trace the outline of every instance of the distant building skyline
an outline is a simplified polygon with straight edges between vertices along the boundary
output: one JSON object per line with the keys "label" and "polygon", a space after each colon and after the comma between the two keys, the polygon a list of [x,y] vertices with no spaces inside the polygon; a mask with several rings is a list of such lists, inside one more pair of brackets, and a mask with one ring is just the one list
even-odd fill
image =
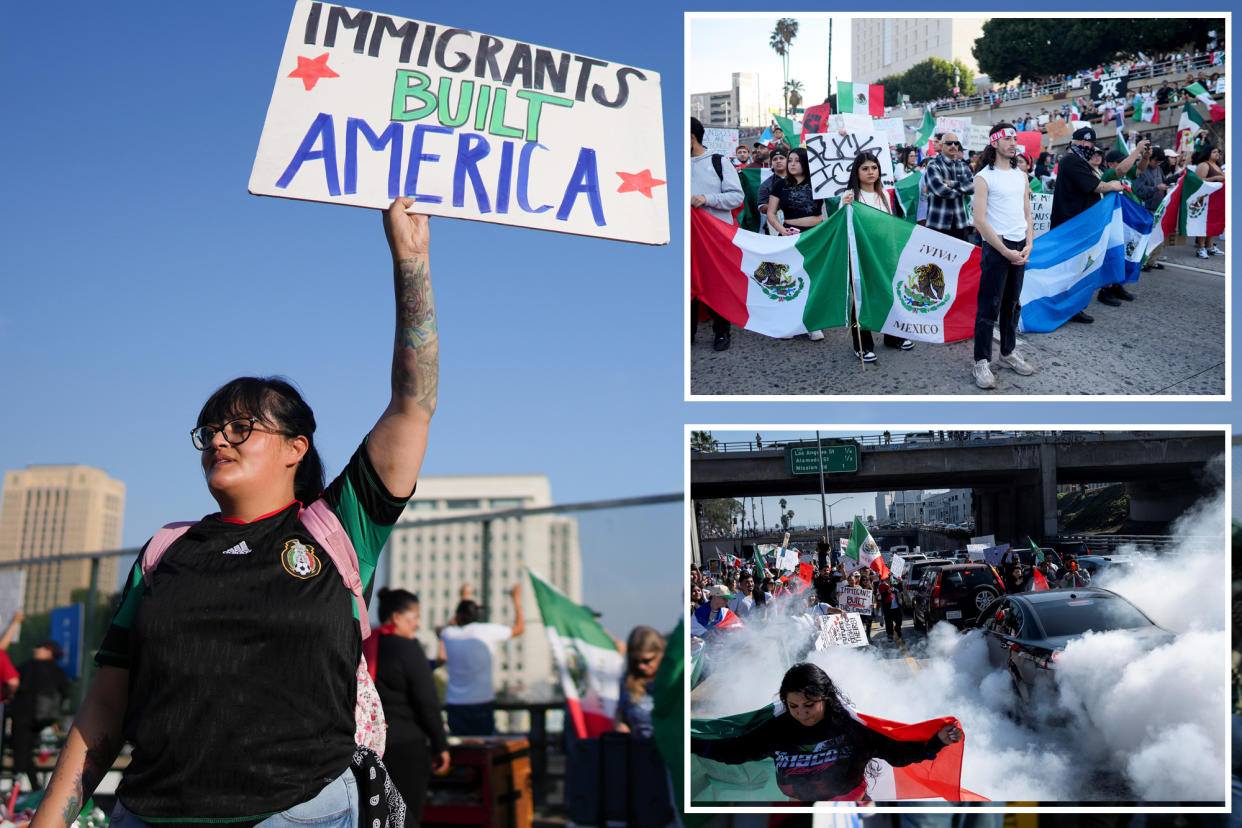
{"label": "distant building skyline", "polygon": [[982,33],[982,25],[988,18],[947,17],[880,17],[882,18],[851,18],[852,81],[857,84],[878,83],[881,78],[902,73],[931,57],[937,57],[950,62],[959,60],[977,75],[978,67],[972,52],[973,43]]}

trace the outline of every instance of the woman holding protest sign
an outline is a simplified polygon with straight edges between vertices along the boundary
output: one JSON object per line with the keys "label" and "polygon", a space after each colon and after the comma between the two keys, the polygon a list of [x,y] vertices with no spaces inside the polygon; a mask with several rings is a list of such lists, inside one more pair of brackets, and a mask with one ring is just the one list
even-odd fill
{"label": "woman holding protest sign", "polygon": [[[862,204],[892,214],[891,204],[881,182],[881,167],[878,158],[872,153],[865,151],[858,154],[851,165],[845,191],[841,197],[842,206],[854,203]],[[859,329],[853,302],[850,307],[851,340],[854,346],[854,354],[865,362],[874,362],[877,358],[874,352],[874,341],[872,332]],[[914,346],[913,341],[885,333],[884,342],[886,347],[910,351]]]}
{"label": "woman holding protest sign", "polygon": [[361,659],[364,589],[375,571],[381,549],[414,489],[423,458],[438,388],[438,332],[429,272],[428,218],[406,213],[414,200],[399,197],[383,216],[392,259],[397,311],[389,403],[342,472],[326,489],[314,440],[315,418],[297,390],[281,379],[242,377],[223,385],[206,401],[190,434],[210,493],[220,510],[193,524],[169,524],[149,542],[131,571],[121,603],[96,658],[99,670],[68,735],[48,790],[32,823],[35,828],[70,825],[127,741],[134,749],[118,790],[112,824],[139,828],[148,823],[262,825],[266,828],[313,822],[322,828],[402,824],[404,809],[372,747],[382,749],[374,716],[377,700]]}
{"label": "woman holding protest sign", "polygon": [[831,679],[819,666],[800,662],[787,671],[779,687],[780,706],[774,716],[740,737],[715,739],[691,738],[691,754],[731,765],[772,758],[775,763],[778,785],[785,794],[799,801],[840,801],[870,803],[866,780],[878,772],[872,761],[878,758],[897,768],[932,759],[946,746],[963,740],[963,732],[953,718],[922,723],[927,736],[914,742],[895,739],[867,724],[854,712]]}

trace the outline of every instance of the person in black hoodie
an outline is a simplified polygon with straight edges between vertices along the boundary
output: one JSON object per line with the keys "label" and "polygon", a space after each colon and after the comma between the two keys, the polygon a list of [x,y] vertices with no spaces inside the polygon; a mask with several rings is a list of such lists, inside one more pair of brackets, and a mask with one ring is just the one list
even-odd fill
{"label": "person in black hoodie", "polygon": [[861,802],[870,801],[866,789],[867,767],[876,757],[894,766],[904,766],[934,758],[944,746],[963,739],[962,730],[954,724],[947,724],[925,742],[898,741],[870,729],[849,713],[834,683],[821,668],[807,662],[790,667],[783,679],[778,693],[786,711],[738,738],[710,740],[691,738],[691,753],[726,764],[740,764],[769,757],[776,763],[777,783],[786,795],[804,802],[833,800]]}
{"label": "person in black hoodie", "polygon": [[59,720],[62,700],[68,696],[69,680],[57,661],[63,654],[57,642],[49,640],[36,645],[32,658],[20,665],[21,683],[12,703],[12,741],[15,777],[25,773],[29,781],[29,791],[41,790],[33,755],[39,731]]}
{"label": "person in black hoodie", "polygon": [[393,781],[407,803],[406,828],[418,828],[430,774],[447,771],[450,760],[444,725],[429,662],[421,645],[415,637],[420,621],[419,597],[406,590],[381,588],[378,594],[381,625],[372,635],[377,636],[375,684],[382,702],[388,727],[384,760]]}

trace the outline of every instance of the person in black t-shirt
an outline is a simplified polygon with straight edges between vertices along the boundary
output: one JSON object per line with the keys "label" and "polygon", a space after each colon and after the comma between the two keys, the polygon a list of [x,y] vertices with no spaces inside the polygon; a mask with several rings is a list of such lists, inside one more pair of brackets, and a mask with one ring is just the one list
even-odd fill
{"label": "person in black t-shirt", "polygon": [[12,744],[15,777],[25,773],[29,781],[29,790],[36,791],[41,789],[34,760],[34,753],[39,733],[45,728],[59,720],[61,704],[69,693],[69,680],[57,662],[62,656],[61,648],[56,642],[49,640],[36,645],[33,652],[33,658],[20,665],[21,684],[11,705],[12,721]]}
{"label": "person in black t-shirt", "polygon": [[800,801],[870,801],[866,791],[866,767],[877,757],[894,766],[903,766],[933,758],[945,746],[964,738],[961,729],[954,724],[946,724],[926,742],[901,742],[869,728],[849,713],[834,683],[819,666],[803,662],[790,668],[781,682],[779,696],[785,711],[739,738],[711,740],[691,738],[691,753],[728,764],[740,764],[770,757],[776,765],[778,786],[790,797]]}
{"label": "person in black t-shirt", "polygon": [[[218,389],[203,406],[191,435],[209,491],[220,510],[184,530],[146,574],[136,562],[96,660],[99,670],[78,714],[33,823],[38,828],[70,824],[127,741],[134,747],[118,791],[114,825],[129,815],[150,823],[248,828],[276,815],[329,828],[359,824],[359,790],[374,791],[371,781],[355,779],[355,716],[361,643],[356,603],[332,559],[303,521],[304,512],[333,514],[355,551],[363,586],[369,584],[388,536],[415,488],[438,391],[438,330],[429,272],[428,218],[408,213],[414,200],[398,197],[382,216],[392,260],[397,317],[389,403],[342,473],[324,490],[322,466],[314,446],[315,416],[296,389],[280,378],[239,378]],[[360,750],[361,762],[379,778],[380,765]]]}

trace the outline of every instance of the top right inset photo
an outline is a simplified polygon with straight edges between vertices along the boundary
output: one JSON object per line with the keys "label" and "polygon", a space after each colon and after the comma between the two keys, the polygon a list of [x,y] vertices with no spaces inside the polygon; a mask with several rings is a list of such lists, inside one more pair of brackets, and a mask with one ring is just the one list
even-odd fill
{"label": "top right inset photo", "polygon": [[1230,398],[1226,153],[1229,144],[1227,47],[1231,18],[1225,11],[1213,17],[1121,16],[945,16],[687,13],[686,68],[689,149],[687,398],[994,398]]}

